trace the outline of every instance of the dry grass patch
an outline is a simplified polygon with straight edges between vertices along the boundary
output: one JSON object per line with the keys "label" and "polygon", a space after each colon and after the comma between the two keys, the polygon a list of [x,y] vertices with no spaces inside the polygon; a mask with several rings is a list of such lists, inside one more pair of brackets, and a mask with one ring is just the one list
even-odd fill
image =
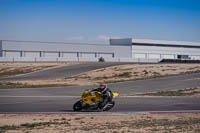
{"label": "dry grass patch", "polygon": [[131,64],[127,65],[122,65],[104,68],[96,70],[90,71],[88,72],[72,78],[66,78],[61,80],[64,81],[70,84],[72,83],[78,85],[96,85],[102,82],[106,82],[108,83],[115,82],[119,82],[135,80],[141,80],[151,78],[156,78],[173,75],[196,73],[200,72],[200,64]]}
{"label": "dry grass patch", "polygon": [[132,80],[146,78],[158,77],[162,76],[173,75],[188,73],[191,73],[200,72],[200,64],[133,64],[129,65],[122,65],[111,67],[106,68],[93,71],[87,73],[83,76],[90,77],[91,80],[95,79],[99,79],[104,80],[105,76],[110,81],[117,81]]}
{"label": "dry grass patch", "polygon": [[[33,82],[33,84],[28,82],[29,83],[24,82],[20,82],[21,81],[17,82],[0,82],[0,89],[4,89],[19,88],[32,88],[47,87],[58,87],[62,85],[55,83],[53,83],[51,84],[47,82],[49,81],[43,82],[41,84],[38,82]],[[63,82],[62,86],[70,86],[73,84],[64,84]]]}
{"label": "dry grass patch", "polygon": [[200,64],[130,64],[128,65],[122,65],[104,68],[88,72],[73,78],[66,78],[65,81],[69,83],[73,81],[73,83],[79,85],[79,84],[84,85],[94,85],[98,84],[102,82],[108,82],[106,83],[113,82],[118,82],[134,80],[139,80],[151,78],[155,78],[172,75],[176,75],[194,73],[200,72]]}

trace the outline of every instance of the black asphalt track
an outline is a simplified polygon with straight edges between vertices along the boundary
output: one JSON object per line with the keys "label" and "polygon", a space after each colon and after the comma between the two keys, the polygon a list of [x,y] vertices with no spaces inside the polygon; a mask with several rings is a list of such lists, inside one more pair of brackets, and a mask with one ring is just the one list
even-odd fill
{"label": "black asphalt track", "polygon": [[[124,95],[129,95],[135,93],[150,92],[166,90],[175,90],[180,89],[191,88],[200,86],[200,73],[190,74],[186,75],[174,76],[152,79],[133,81],[118,83],[108,84],[112,91],[117,92],[121,95],[116,98],[116,106],[110,112],[125,112],[148,111],[163,111],[186,110],[200,110],[200,97],[127,97]],[[41,88],[30,88],[8,89],[0,89],[0,112],[61,112],[71,112],[73,104],[79,99],[82,92],[86,89],[91,88],[96,86],[73,86],[69,87],[63,87]]]}

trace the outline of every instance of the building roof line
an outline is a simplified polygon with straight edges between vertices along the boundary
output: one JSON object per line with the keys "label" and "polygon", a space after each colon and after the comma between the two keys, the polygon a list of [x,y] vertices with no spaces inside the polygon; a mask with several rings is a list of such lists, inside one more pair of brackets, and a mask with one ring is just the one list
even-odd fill
{"label": "building roof line", "polygon": [[183,48],[200,48],[200,44],[199,46],[193,45],[181,45],[173,44],[175,45],[171,44],[160,44],[146,43],[132,43],[132,45],[143,46],[151,46],[164,47],[170,47]]}
{"label": "building roof line", "polygon": [[160,44],[175,45],[187,45],[200,46],[200,42],[196,42],[184,41],[175,41],[161,40],[157,40],[143,39],[132,39],[132,43],[138,43],[153,44]]}
{"label": "building roof line", "polygon": [[42,41],[29,41],[15,40],[0,40],[1,41],[14,42],[23,42],[36,43],[48,43],[61,44],[75,44],[88,45],[105,45],[106,46],[110,44],[104,44],[102,43],[103,44],[98,43],[100,44],[95,43],[91,44],[93,43],[77,43],[63,42],[56,42]]}

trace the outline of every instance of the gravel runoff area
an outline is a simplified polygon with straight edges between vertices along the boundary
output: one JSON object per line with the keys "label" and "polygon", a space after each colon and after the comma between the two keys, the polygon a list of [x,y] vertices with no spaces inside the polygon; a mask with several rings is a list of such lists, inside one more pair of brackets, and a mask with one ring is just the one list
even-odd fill
{"label": "gravel runoff area", "polygon": [[6,84],[15,84],[21,87],[24,85],[28,86],[29,84],[32,88],[34,85],[39,86],[43,86],[47,85],[51,86],[64,86],[81,85],[79,86],[88,85],[97,85],[102,82],[111,83],[126,81],[134,80],[138,80],[150,78],[155,78],[173,75],[196,73],[200,72],[200,64],[129,64],[125,65],[119,65],[95,70],[83,73],[79,75],[72,77],[53,80],[40,80],[34,81],[30,80],[26,81],[20,81],[4,82],[0,84],[6,86]]}
{"label": "gravel runoff area", "polygon": [[115,114],[110,114],[105,115],[101,114],[46,114],[0,114],[1,121],[0,122],[0,132],[11,133],[34,133],[38,132],[47,133],[63,133],[67,132],[80,133],[126,133],[131,132],[129,133],[135,132],[152,133],[159,132],[157,133],[170,132],[193,133],[200,133],[200,113],[165,113],[163,114],[125,114],[121,115]]}

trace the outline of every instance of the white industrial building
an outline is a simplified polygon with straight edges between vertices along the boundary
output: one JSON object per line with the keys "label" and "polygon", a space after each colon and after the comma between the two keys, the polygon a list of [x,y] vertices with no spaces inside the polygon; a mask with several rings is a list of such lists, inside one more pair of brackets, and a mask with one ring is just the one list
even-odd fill
{"label": "white industrial building", "polygon": [[130,38],[126,39],[110,39],[110,45],[96,44],[83,44],[73,43],[51,42],[25,41],[4,40],[0,40],[0,61],[35,61],[33,62],[42,61],[98,61],[100,57],[104,57],[105,61],[112,62],[158,62],[164,59],[196,60],[200,60],[200,42],[189,42],[173,41],[151,40],[133,39]]}

